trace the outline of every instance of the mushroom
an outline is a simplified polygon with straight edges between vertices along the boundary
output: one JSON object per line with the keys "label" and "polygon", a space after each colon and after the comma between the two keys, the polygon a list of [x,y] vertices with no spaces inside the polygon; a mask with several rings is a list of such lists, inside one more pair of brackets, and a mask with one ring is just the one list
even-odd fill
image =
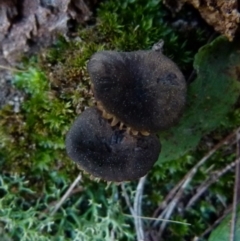
{"label": "mushroom", "polygon": [[79,164],[82,169],[96,177],[102,178],[107,181],[113,181],[117,182],[134,180],[143,176],[151,169],[158,157],[160,152],[161,146],[159,139],[153,134],[147,136],[139,135],[135,136],[131,135],[125,130],[120,130],[118,126],[112,127],[108,120],[103,118],[101,112],[95,107],[91,107],[84,111],[75,121],[67,134],[66,141],[66,145],[67,153],[72,160]]}
{"label": "mushroom", "polygon": [[94,95],[98,103],[101,107],[100,109],[110,118],[115,118],[114,124],[118,123],[118,121],[122,122],[134,130],[144,133],[151,132],[156,132],[167,129],[175,124],[179,119],[184,109],[186,97],[186,83],[183,75],[175,63],[173,63],[170,59],[163,55],[159,48],[155,45],[152,50],[143,50],[131,52],[102,51],[94,54],[89,61],[87,67],[93,86]]}
{"label": "mushroom", "polygon": [[68,133],[66,139],[66,146],[69,157],[79,164],[82,169],[96,177],[109,181],[113,181],[117,182],[135,180],[145,175],[151,168],[158,158],[161,148],[160,142],[156,135],[151,133],[167,129],[175,124],[179,119],[184,109],[186,98],[186,83],[184,77],[174,62],[161,53],[163,43],[161,41],[153,46],[152,50],[128,52],[104,51],[96,53],[90,59],[87,67],[92,83],[93,92],[96,99],[97,106],[86,110],[76,119]]}

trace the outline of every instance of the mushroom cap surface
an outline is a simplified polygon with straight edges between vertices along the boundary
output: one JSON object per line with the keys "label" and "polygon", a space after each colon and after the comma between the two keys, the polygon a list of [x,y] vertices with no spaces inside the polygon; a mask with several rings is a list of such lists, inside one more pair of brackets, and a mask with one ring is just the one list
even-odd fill
{"label": "mushroom cap surface", "polygon": [[186,83],[183,75],[175,63],[165,56],[159,51],[150,50],[142,51],[127,52],[105,51],[95,53],[88,62],[87,68],[94,87],[94,94],[97,101],[100,101],[104,108],[108,113],[112,114],[122,122],[136,130],[141,131],[155,132],[166,129],[174,125],[179,119],[184,109],[186,98]]}
{"label": "mushroom cap surface", "polygon": [[97,108],[93,107],[84,111],[74,122],[66,136],[66,145],[67,153],[72,160],[79,164],[82,169],[96,177],[98,177],[108,181],[113,181],[117,182],[135,180],[145,175],[152,167],[157,160],[160,152],[161,146],[159,139],[154,135],[152,134],[148,136],[133,136],[129,134],[124,130],[120,130],[116,127],[112,128],[106,119],[102,118],[101,113]]}

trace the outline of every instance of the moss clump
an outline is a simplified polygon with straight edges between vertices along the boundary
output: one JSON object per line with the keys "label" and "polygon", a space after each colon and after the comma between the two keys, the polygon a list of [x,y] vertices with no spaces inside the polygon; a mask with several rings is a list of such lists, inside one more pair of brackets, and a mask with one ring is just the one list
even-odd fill
{"label": "moss clump", "polygon": [[1,117],[0,122],[0,136],[3,141],[1,144],[1,153],[5,161],[2,167],[3,170],[7,171],[11,171],[28,174],[32,173],[35,177],[40,176],[46,171],[49,171],[49,168],[56,169],[58,165],[65,169],[67,164],[65,156],[63,136],[65,135],[70,119],[73,114],[71,109],[71,105],[62,98],[56,98],[54,93],[51,89],[50,84],[43,72],[34,68],[29,68],[26,72],[15,75],[14,82],[17,87],[25,92],[26,98],[21,107],[21,113],[14,113],[7,105],[0,113]]}

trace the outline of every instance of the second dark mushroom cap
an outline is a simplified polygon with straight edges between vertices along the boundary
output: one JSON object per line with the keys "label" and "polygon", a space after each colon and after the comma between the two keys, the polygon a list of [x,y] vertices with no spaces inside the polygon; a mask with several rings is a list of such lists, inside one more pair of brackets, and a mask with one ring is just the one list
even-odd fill
{"label": "second dark mushroom cap", "polygon": [[66,147],[69,157],[79,165],[82,169],[96,177],[98,177],[108,181],[113,181],[117,182],[135,180],[145,175],[152,167],[157,160],[160,152],[161,147],[159,139],[154,135],[152,134],[148,136],[133,136],[129,134],[124,130],[119,130],[118,127],[113,127],[101,116],[101,112],[95,108],[90,108],[86,110],[76,119],[68,133],[66,139]]}

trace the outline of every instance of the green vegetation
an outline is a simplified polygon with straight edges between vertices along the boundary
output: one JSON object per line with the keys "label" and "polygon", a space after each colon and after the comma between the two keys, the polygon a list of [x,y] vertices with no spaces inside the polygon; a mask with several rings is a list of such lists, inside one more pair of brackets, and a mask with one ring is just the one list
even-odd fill
{"label": "green vegetation", "polygon": [[[184,70],[191,68],[192,62],[196,51],[206,42],[208,34],[206,28],[189,28],[185,31],[173,26],[173,22],[180,18],[185,21],[190,15],[182,12],[177,17],[172,17],[170,12],[163,5],[161,0],[153,0],[149,1],[139,0],[125,0],[124,2],[106,1],[97,13],[101,21],[98,27],[99,31],[105,35],[104,44],[108,43],[104,47],[111,49],[129,51],[143,49],[148,49],[155,43],[162,39],[164,40],[164,52],[167,56],[172,57],[177,64]],[[194,44],[192,41],[194,38]]]}
{"label": "green vegetation", "polygon": [[197,77],[195,81],[189,85],[187,107],[179,124],[175,127],[161,134],[160,135],[162,142],[162,152],[159,158],[159,161],[167,161],[175,159],[192,149],[196,147],[203,135],[206,134],[220,126],[226,117],[227,114],[236,102],[239,96],[240,88],[239,76],[238,76],[240,68],[240,55],[237,51],[240,47],[238,40],[233,43],[229,43],[227,39],[223,37],[220,37],[211,43],[201,48],[195,57],[194,67],[197,72]]}
{"label": "green vegetation", "polygon": [[[11,176],[7,175],[2,175],[0,181],[1,181],[0,218],[0,228],[1,240],[13,240],[30,241],[34,240],[45,241],[67,241],[73,240],[77,241],[106,240],[111,240],[111,232],[113,232],[117,240],[124,236],[129,241],[133,236],[130,232],[129,225],[126,224],[124,216],[119,216],[119,213],[122,213],[121,207],[115,202],[117,191],[116,186],[112,185],[109,190],[105,190],[103,185],[98,186],[96,183],[88,183],[88,188],[84,188],[80,189],[80,195],[74,195],[63,205],[61,210],[56,215],[51,215],[52,210],[70,183],[65,182],[56,172],[52,171],[41,192],[34,191],[35,184],[16,174]],[[102,193],[106,193],[103,198]]]}
{"label": "green vegetation", "polygon": [[[11,106],[5,106],[0,112],[0,166],[2,170],[0,177],[0,237],[7,241],[17,240],[26,241],[64,240],[87,241],[118,240],[123,241],[134,240],[135,232],[132,219],[123,214],[129,212],[120,187],[114,184],[107,186],[105,182],[97,183],[89,179],[88,175],[84,175],[81,182],[56,214],[51,215],[56,204],[80,172],[66,155],[64,141],[65,135],[71,123],[86,107],[94,104],[85,63],[93,53],[102,49],[114,49],[127,51],[141,49],[148,49],[161,38],[165,41],[164,53],[177,62],[187,77],[192,69],[193,60],[198,76],[189,89],[189,104],[187,111],[179,125],[163,135],[163,151],[161,159],[149,174],[145,185],[142,210],[144,216],[151,216],[159,204],[186,173],[210,148],[203,140],[195,151],[188,151],[197,145],[201,137],[218,126],[211,136],[211,144],[216,143],[240,124],[240,111],[237,107],[227,115],[238,97],[239,85],[236,80],[233,66],[239,66],[239,54],[235,54],[236,45],[229,43],[221,37],[205,47],[194,57],[198,49],[206,44],[208,33],[205,26],[181,31],[171,25],[180,17],[184,19],[185,13],[181,12],[176,17],[172,16],[159,0],[129,0],[119,1],[109,0],[98,6],[96,26],[78,29],[78,38],[68,41],[61,37],[53,47],[43,52],[35,59],[25,61],[24,73],[15,74],[13,84],[24,92],[25,96],[20,113],[14,113]],[[165,237],[169,240],[189,240],[195,235],[200,235],[212,222],[224,208],[221,202],[228,205],[232,197],[233,175],[227,174],[209,189],[205,197],[184,213],[177,211],[171,216],[172,220],[191,222],[192,226],[169,224]],[[191,196],[195,190],[210,174],[206,171],[213,166],[219,170],[235,159],[235,154],[224,148],[215,154],[196,176],[186,191],[186,196]],[[127,191],[132,201],[136,188],[136,182],[126,183]],[[218,71],[228,68],[227,76],[218,76]],[[196,133],[186,133],[186,129],[195,127]],[[151,222],[145,221],[145,227],[151,229]],[[181,136],[189,134],[186,139],[182,142]],[[226,54],[231,61],[225,62]],[[174,141],[172,131],[178,140]],[[208,106],[212,108],[204,111]]]}

